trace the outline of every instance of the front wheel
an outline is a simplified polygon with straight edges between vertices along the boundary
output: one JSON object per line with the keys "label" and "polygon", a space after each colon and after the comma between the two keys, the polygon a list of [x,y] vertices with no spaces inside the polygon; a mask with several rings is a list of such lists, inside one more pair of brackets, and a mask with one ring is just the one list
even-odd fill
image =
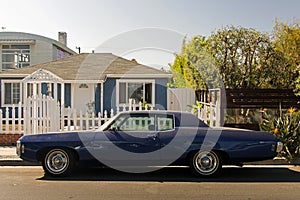
{"label": "front wheel", "polygon": [[42,163],[45,174],[55,177],[61,177],[70,175],[73,171],[75,167],[75,158],[74,153],[69,150],[60,148],[55,148],[47,152],[44,158]]}
{"label": "front wheel", "polygon": [[190,161],[190,168],[193,174],[197,176],[208,177],[215,177],[220,175],[221,174],[222,166],[222,160],[219,154],[213,151],[198,151],[191,156]]}

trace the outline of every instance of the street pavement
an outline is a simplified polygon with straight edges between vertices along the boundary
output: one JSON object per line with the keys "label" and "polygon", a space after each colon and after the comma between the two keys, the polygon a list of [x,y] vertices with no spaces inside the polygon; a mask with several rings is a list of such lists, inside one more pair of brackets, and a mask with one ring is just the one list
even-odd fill
{"label": "street pavement", "polygon": [[222,176],[217,178],[198,178],[191,175],[189,169],[185,168],[174,168],[162,169],[154,172],[141,174],[133,174],[121,172],[110,169],[97,168],[91,169],[83,169],[74,173],[71,177],[55,178],[49,177],[44,175],[42,167],[38,166],[0,166],[0,200],[54,200],[52,199],[69,200],[86,199],[93,200],[133,200],[137,199],[150,200],[175,200],[182,199],[197,200],[201,199],[210,200],[220,199],[225,200],[239,200],[243,199],[248,200],[260,199],[285,200],[292,200],[299,199],[300,193],[300,173],[294,169],[281,166],[275,167],[265,167],[225,168]]}

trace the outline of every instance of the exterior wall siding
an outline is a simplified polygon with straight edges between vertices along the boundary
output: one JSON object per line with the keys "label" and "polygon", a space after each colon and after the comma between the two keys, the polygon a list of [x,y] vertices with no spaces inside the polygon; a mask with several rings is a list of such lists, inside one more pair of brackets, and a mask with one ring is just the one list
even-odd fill
{"label": "exterior wall siding", "polygon": [[105,81],[104,86],[104,92],[103,90],[104,96],[104,102],[103,109],[109,111],[111,109],[112,109],[116,110],[116,79],[113,79],[109,78]]}
{"label": "exterior wall siding", "polygon": [[167,110],[167,87],[168,79],[155,79],[155,109],[166,110]]}
{"label": "exterior wall siding", "polygon": [[97,84],[96,88],[95,89],[95,113],[101,112],[101,84]]}
{"label": "exterior wall siding", "polygon": [[[0,39],[7,40],[7,43],[6,41],[2,42],[0,40],[0,51],[2,54],[2,45],[13,45],[17,43],[11,42],[10,43],[10,39],[12,41],[16,39],[21,40],[25,40],[22,44],[26,45],[30,45],[30,65],[34,65],[42,63],[49,62],[55,60],[57,60],[57,51],[58,47],[56,46],[61,46],[60,49],[64,52],[64,56],[67,57],[70,55],[74,55],[77,53],[76,52],[59,43],[59,42],[50,38],[45,37],[38,35],[26,33],[18,32],[0,32]],[[2,59],[0,59],[0,72],[2,69]],[[26,42],[26,40],[33,40],[35,42]]]}
{"label": "exterior wall siding", "polygon": [[[167,108],[167,85],[168,79],[155,79],[155,109],[166,110]],[[104,110],[110,111],[109,110],[111,109],[116,110],[116,79],[108,78],[104,84]],[[96,111],[98,111],[97,108]]]}
{"label": "exterior wall siding", "polygon": [[52,57],[52,44],[49,43],[44,41],[36,40],[36,42],[35,44],[31,44],[30,48],[30,65],[33,65],[41,63],[48,62],[53,60]]}

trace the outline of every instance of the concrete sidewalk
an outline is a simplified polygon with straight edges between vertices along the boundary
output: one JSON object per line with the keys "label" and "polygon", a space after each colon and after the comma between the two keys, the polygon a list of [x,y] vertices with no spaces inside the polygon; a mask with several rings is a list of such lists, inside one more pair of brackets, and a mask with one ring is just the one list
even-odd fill
{"label": "concrete sidewalk", "polygon": [[25,161],[24,161],[17,156],[16,151],[16,147],[14,146],[0,146],[0,166],[33,166],[37,165],[37,163],[33,163]]}

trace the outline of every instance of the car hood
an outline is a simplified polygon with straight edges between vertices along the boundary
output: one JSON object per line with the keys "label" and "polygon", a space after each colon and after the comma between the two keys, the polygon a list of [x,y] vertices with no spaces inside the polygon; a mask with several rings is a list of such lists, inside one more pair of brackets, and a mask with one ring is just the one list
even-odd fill
{"label": "car hood", "polygon": [[64,132],[52,133],[40,134],[30,135],[26,135],[20,138],[20,141],[23,142],[58,142],[69,141],[67,142],[74,141],[88,141],[93,139],[95,135],[95,132],[93,131],[82,132],[78,132],[72,131],[74,132]]}

